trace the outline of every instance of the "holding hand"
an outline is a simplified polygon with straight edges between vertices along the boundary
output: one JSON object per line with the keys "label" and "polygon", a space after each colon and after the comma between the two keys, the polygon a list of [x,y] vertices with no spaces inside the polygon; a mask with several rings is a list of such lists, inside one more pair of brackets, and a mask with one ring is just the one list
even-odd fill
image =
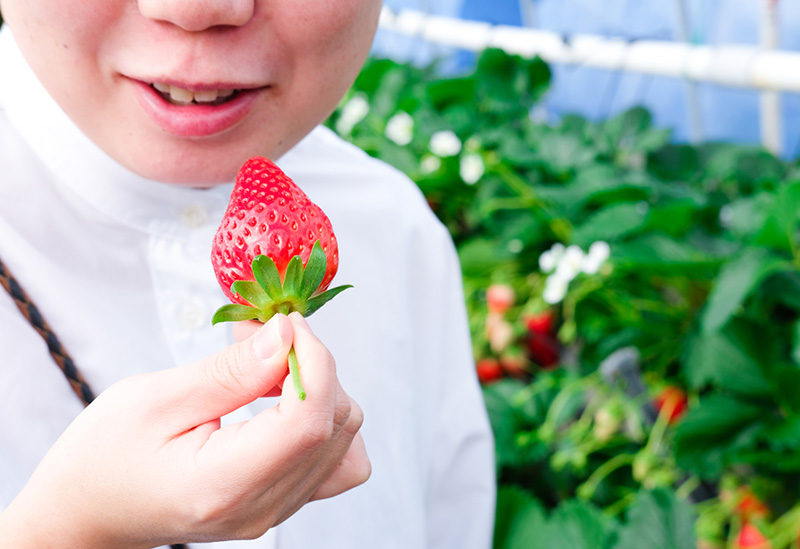
{"label": "holding hand", "polygon": [[[0,516],[0,538],[15,547],[150,547],[172,543],[255,538],[286,519],[310,500],[330,497],[363,483],[370,475],[370,465],[359,431],[363,418],[360,408],[342,389],[336,376],[334,360],[298,313],[288,316],[276,315],[266,325],[239,325],[236,334],[243,340],[215,355],[194,364],[128,378],[106,390],[73,422],[47,454],[18,498]],[[245,422],[219,427],[221,417],[262,396],[277,393],[283,387],[280,403]],[[288,352],[294,345],[308,398],[300,402],[290,383],[286,383]]]}

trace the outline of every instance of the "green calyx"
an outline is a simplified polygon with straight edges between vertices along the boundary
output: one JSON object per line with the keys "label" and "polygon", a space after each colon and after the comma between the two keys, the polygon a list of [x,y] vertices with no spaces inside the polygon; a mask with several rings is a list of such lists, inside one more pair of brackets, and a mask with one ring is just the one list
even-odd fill
{"label": "green calyx", "polygon": [[283,282],[273,260],[265,255],[256,256],[251,264],[255,281],[240,280],[233,283],[231,290],[252,305],[226,304],[218,309],[211,320],[213,324],[230,321],[257,320],[264,323],[277,313],[286,314],[296,311],[305,317],[310,316],[331,299],[353,285],[342,285],[315,295],[325,275],[327,267],[327,259],[318,240],[314,245],[305,268],[299,255],[294,256],[287,265],[285,276]]}

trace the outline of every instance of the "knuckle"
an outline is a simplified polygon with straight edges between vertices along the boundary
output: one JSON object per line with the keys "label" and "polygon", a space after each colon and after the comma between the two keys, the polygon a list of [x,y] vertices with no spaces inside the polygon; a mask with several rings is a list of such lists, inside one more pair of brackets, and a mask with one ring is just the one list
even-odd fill
{"label": "knuckle", "polygon": [[352,415],[352,406],[349,398],[347,398],[338,400],[334,409],[332,425],[332,435],[338,435],[349,422]]}
{"label": "knuckle", "polygon": [[303,422],[302,427],[299,432],[300,444],[302,448],[311,450],[316,449],[328,443],[332,440],[334,433],[330,416],[328,413],[316,413]]}
{"label": "knuckle", "polygon": [[350,398],[349,403],[349,414],[346,422],[343,426],[344,432],[349,436],[353,437],[362,427],[364,420],[364,414],[362,408],[354,401]]}

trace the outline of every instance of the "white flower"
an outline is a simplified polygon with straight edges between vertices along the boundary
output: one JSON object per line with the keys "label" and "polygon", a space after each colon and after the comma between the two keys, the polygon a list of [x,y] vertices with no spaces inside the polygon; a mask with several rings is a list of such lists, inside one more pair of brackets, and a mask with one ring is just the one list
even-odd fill
{"label": "white flower", "polygon": [[729,228],[733,222],[734,214],[733,208],[728,204],[721,206],[719,213],[719,221],[722,226],[726,228]]}
{"label": "white flower", "polygon": [[357,95],[350,99],[343,107],[339,118],[336,122],[336,130],[341,134],[348,134],[356,124],[362,120],[366,116],[369,111],[369,104],[364,97]]}
{"label": "white flower", "polygon": [[588,253],[583,259],[581,267],[582,272],[591,275],[597,273],[609,257],[610,255],[610,248],[607,242],[601,241],[595,241],[590,247]]}
{"label": "white flower", "polygon": [[568,282],[575,278],[581,271],[582,264],[585,254],[581,248],[575,245],[567,247],[556,268],[555,274]]}
{"label": "white flower", "polygon": [[428,155],[423,158],[421,162],[421,169],[423,173],[428,174],[435,172],[439,170],[441,166],[441,161],[440,157]]}
{"label": "white flower", "polygon": [[460,158],[460,175],[464,182],[470,185],[474,184],[481,178],[484,173],[485,169],[483,161],[480,155],[476,154],[466,154]]}
{"label": "white flower", "polygon": [[404,146],[410,143],[413,137],[414,121],[412,117],[404,111],[400,111],[389,119],[385,129],[385,136],[398,145]]}
{"label": "white flower", "polygon": [[450,130],[443,130],[432,135],[429,146],[430,150],[439,157],[454,156],[460,152],[462,145],[460,139]]}
{"label": "white flower", "polygon": [[566,295],[569,281],[555,273],[546,278],[545,287],[543,293],[543,297],[544,301],[550,304],[556,304],[563,300]]}
{"label": "white flower", "polygon": [[539,267],[544,272],[549,273],[555,270],[563,255],[565,248],[563,244],[559,243],[555,243],[550,249],[542,253],[539,258]]}

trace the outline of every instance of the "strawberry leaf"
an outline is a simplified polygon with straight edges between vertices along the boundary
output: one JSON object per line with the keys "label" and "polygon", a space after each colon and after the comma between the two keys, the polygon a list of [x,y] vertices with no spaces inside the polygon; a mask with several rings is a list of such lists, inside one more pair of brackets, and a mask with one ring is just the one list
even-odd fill
{"label": "strawberry leaf", "polygon": [[307,300],[319,287],[324,278],[327,267],[327,259],[318,240],[313,247],[304,271],[300,288],[300,297]]}
{"label": "strawberry leaf", "polygon": [[326,303],[345,290],[354,286],[350,285],[343,285],[328,290],[318,295],[307,300],[305,310],[300,312],[306,317],[310,316]]}
{"label": "strawberry leaf", "polygon": [[212,319],[212,324],[216,324],[221,322],[250,320],[259,318],[260,312],[257,308],[239,304],[226,304],[219,308],[215,313]]}
{"label": "strawberry leaf", "polygon": [[272,259],[265,255],[257,255],[252,262],[252,269],[255,279],[268,296],[274,300],[282,299],[283,295],[283,289],[277,267]]}
{"label": "strawberry leaf", "polygon": [[295,255],[289,262],[286,269],[285,277],[283,287],[285,296],[298,297],[302,279],[303,277],[303,269],[302,260],[299,255]]}
{"label": "strawberry leaf", "polygon": [[239,295],[258,309],[262,309],[267,307],[271,304],[271,300],[262,287],[257,282],[244,280],[234,281],[231,288],[234,293]]}

